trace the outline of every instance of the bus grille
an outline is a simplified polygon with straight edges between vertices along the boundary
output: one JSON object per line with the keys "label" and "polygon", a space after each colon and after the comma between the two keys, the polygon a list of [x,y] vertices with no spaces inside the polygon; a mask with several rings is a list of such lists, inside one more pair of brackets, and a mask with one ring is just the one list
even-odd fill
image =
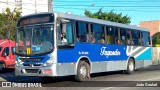
{"label": "bus grille", "polygon": [[[34,67],[43,65],[41,64],[32,64]],[[30,66],[30,64],[23,64],[23,66]]]}
{"label": "bus grille", "polygon": [[28,73],[39,73],[39,69],[25,69],[25,72]]}
{"label": "bus grille", "polygon": [[40,58],[20,58],[20,60],[22,60],[24,62],[39,62],[45,58],[42,57]]}

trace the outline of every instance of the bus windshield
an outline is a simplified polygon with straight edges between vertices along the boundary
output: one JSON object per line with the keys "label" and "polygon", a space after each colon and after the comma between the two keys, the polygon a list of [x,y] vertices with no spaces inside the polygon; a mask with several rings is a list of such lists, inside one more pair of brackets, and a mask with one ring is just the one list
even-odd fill
{"label": "bus windshield", "polygon": [[48,25],[42,24],[44,25],[40,25],[26,26],[20,27],[17,29],[17,33],[16,37],[17,35],[16,44],[16,52],[17,54],[26,55],[36,55],[43,54],[47,53],[52,52],[54,47],[53,48],[54,43],[53,36],[53,25]]}

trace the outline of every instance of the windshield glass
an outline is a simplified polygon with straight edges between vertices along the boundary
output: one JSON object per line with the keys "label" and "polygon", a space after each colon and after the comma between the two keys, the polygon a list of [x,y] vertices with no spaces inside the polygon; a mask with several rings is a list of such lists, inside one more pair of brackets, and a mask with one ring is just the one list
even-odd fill
{"label": "windshield glass", "polygon": [[17,33],[16,48],[16,52],[17,54],[30,55],[43,54],[48,53],[53,51],[54,40],[53,37],[53,25],[37,25],[35,26],[26,26],[19,28],[18,27]]}

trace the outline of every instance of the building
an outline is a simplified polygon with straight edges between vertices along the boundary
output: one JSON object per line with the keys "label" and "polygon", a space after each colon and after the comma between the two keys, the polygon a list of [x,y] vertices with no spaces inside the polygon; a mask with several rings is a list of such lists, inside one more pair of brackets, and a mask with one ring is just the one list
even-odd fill
{"label": "building", "polygon": [[34,13],[45,12],[52,12],[52,6],[53,0],[22,0],[22,16]]}
{"label": "building", "polygon": [[12,10],[13,12],[14,8],[17,8],[21,10],[22,6],[21,3],[22,5],[22,0],[1,0],[0,3],[0,13],[2,13],[4,9],[5,10],[7,7],[10,8],[11,12]]}
{"label": "building", "polygon": [[20,11],[21,13],[22,11],[22,16],[35,13],[44,12],[52,12],[53,10],[53,0],[2,0],[4,1],[0,1],[0,12],[1,14],[6,7],[7,9],[7,7],[11,9],[12,12],[14,8],[18,8]]}
{"label": "building", "polygon": [[160,20],[154,20],[152,21],[144,21],[140,22],[140,27],[142,27],[150,29],[150,33],[152,37],[155,33],[160,32]]}

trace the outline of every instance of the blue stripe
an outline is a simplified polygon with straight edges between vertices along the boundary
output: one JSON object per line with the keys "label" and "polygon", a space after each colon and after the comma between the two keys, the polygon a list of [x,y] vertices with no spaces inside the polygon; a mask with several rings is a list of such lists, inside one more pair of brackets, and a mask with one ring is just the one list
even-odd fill
{"label": "blue stripe", "polygon": [[151,55],[152,51],[152,48],[150,48],[144,52],[135,59],[138,60],[152,60],[152,53]]}
{"label": "blue stripe", "polygon": [[[66,63],[77,62],[77,61],[81,56],[85,56],[89,58],[91,62],[102,61],[118,61],[127,60],[129,56],[127,56],[126,52],[127,46],[123,45],[114,45],[98,44],[89,44],[85,43],[81,44],[82,43],[76,43],[75,48],[70,49],[66,49],[58,50],[57,54],[58,60],[57,62],[60,63]],[[152,52],[151,47],[150,49],[143,53],[143,54],[136,58],[136,60],[151,60],[152,57],[151,52]],[[116,55],[107,55],[111,50],[111,53],[113,50],[113,52],[117,51],[120,52]],[[105,47],[105,53],[104,55],[102,48]]]}
{"label": "blue stripe", "polygon": [[[129,59],[128,58],[128,56],[126,54],[126,50],[127,46],[119,45],[113,45],[97,44],[87,44],[87,43],[85,44],[77,43],[75,47],[76,48],[70,49],[68,49],[58,50],[58,63],[63,63],[67,62],[65,63],[72,62],[77,62],[78,58],[82,56],[87,56],[85,57],[91,58],[89,59],[93,62],[100,61],[107,61],[122,60],[120,61],[125,60]],[[114,51],[114,52],[118,50],[120,53],[120,55],[112,55],[106,56],[108,55],[103,55],[101,54],[102,50],[101,52],[102,47],[106,47],[105,50],[106,51]]]}

